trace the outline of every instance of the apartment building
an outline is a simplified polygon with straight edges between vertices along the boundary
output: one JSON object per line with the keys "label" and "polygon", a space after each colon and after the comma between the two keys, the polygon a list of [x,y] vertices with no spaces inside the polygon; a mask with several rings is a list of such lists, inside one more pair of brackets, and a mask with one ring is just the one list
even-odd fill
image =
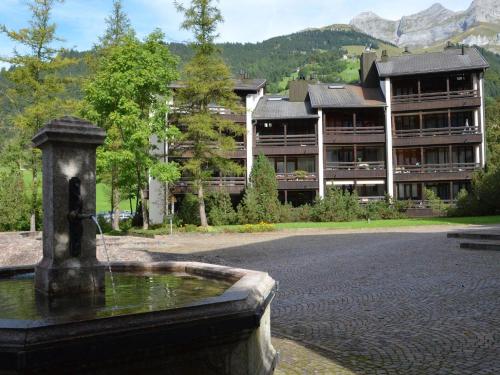
{"label": "apartment building", "polygon": [[[400,56],[390,56],[384,51],[379,59],[374,51],[365,51],[360,58],[360,83],[355,85],[341,84],[328,84],[303,80],[291,81],[289,96],[265,95],[265,80],[240,79],[235,81],[235,91],[240,97],[245,109],[241,114],[228,113],[222,108],[213,107],[223,115],[230,116],[246,127],[246,136],[239,141],[239,148],[231,157],[238,158],[247,171],[247,177],[218,177],[209,183],[212,188],[224,188],[237,200],[243,191],[255,157],[260,153],[266,155],[274,166],[278,180],[280,200],[297,205],[312,202],[316,196],[324,196],[326,188],[333,186],[357,192],[362,202],[383,199],[387,194],[396,199],[422,202],[425,188],[433,190],[442,200],[453,201],[462,188],[469,188],[473,172],[485,166],[484,72],[488,67],[488,63],[476,48],[448,48],[440,52],[413,54],[407,52]],[[154,181],[150,181],[151,221],[160,222],[168,199],[167,189]],[[169,191],[178,197],[189,190],[189,181],[183,179]],[[190,157],[188,144],[180,157]],[[169,154],[167,146],[163,144],[164,158]]]}

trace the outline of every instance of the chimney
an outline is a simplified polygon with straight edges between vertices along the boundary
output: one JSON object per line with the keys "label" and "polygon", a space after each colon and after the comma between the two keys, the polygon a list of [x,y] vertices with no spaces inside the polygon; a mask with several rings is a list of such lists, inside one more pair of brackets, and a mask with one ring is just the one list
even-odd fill
{"label": "chimney", "polygon": [[408,46],[405,46],[404,48],[404,52],[402,53],[407,54],[411,54],[411,53]]}
{"label": "chimney", "polygon": [[462,43],[461,50],[462,55],[465,55],[465,45],[463,44]]}
{"label": "chimney", "polygon": [[378,87],[379,83],[375,65],[375,61],[377,60],[377,56],[376,52],[372,51],[364,51],[360,57],[360,80],[362,85],[366,87]]}
{"label": "chimney", "polygon": [[383,50],[381,56],[382,63],[383,62],[387,62],[389,57],[388,54],[387,50]]}

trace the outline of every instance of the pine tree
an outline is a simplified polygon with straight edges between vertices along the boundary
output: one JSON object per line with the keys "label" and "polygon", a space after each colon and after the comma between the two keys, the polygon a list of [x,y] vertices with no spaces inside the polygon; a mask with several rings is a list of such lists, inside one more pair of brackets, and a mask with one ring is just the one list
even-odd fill
{"label": "pine tree", "polygon": [[274,223],[279,220],[280,212],[280,203],[278,197],[278,185],[274,168],[267,158],[261,153],[255,161],[250,176],[250,185],[246,190],[243,200],[238,209],[241,223],[254,223],[265,222]]}
{"label": "pine tree", "polygon": [[228,175],[238,175],[244,173],[243,168],[238,164],[227,157],[228,153],[236,148],[234,137],[244,134],[244,129],[232,121],[225,119],[218,114],[210,110],[210,105],[215,104],[237,112],[240,108],[238,98],[234,92],[234,85],[229,68],[227,67],[214,43],[217,36],[216,30],[219,23],[223,21],[221,13],[213,4],[213,0],[192,0],[191,5],[186,8],[179,4],[176,4],[179,11],[186,16],[181,28],[194,32],[195,42],[191,44],[195,55],[186,65],[184,69],[184,84],[176,97],[176,103],[179,108],[180,122],[185,129],[183,136],[179,141],[187,141],[192,144],[192,155],[183,165],[183,170],[192,177],[198,200],[201,226],[208,226],[205,204],[205,188],[207,181],[217,174]]}
{"label": "pine tree", "polygon": [[125,36],[135,34],[128,16],[123,9],[123,5],[121,0],[113,0],[113,9],[111,15],[105,19],[106,26],[107,26],[103,36],[99,37],[100,44],[99,48],[106,48],[111,46],[115,46],[119,44],[121,39]]}
{"label": "pine tree", "polygon": [[40,184],[39,173],[41,166],[39,150],[31,149],[31,139],[42,126],[51,119],[65,115],[74,114],[77,102],[64,97],[71,80],[58,73],[76,62],[64,56],[64,49],[52,47],[54,43],[60,41],[56,35],[56,25],[50,21],[51,12],[56,2],[61,4],[62,0],[31,0],[28,4],[31,14],[31,20],[28,27],[17,31],[8,29],[5,25],[0,25],[0,31],[17,45],[11,57],[0,59],[14,67],[4,74],[10,83],[5,95],[17,110],[11,121],[17,128],[26,148],[30,149],[27,163],[31,173],[30,224],[30,230],[35,232],[37,219],[37,208],[39,204],[39,188]]}

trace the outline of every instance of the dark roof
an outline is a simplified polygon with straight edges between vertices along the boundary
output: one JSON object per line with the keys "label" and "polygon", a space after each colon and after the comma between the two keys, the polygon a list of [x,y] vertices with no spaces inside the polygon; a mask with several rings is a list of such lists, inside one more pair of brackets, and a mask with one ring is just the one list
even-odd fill
{"label": "dark roof", "polygon": [[266,95],[260,99],[254,112],[252,117],[256,120],[290,119],[297,119],[318,118],[318,115],[313,110],[309,102],[308,101],[302,102],[290,102],[287,97],[271,96]]}
{"label": "dark roof", "polygon": [[[237,78],[239,79],[234,79],[235,91],[252,91],[257,92],[266,85],[267,81],[264,79],[243,79]],[[183,81],[178,81],[169,85],[169,88],[174,89],[178,89],[184,87]]]}
{"label": "dark roof", "polygon": [[372,107],[384,107],[386,104],[381,90],[377,88],[366,88],[359,85],[329,84],[317,84],[313,85],[309,85],[309,95],[312,107],[315,108],[349,108]]}
{"label": "dark roof", "polygon": [[419,54],[406,54],[401,56],[391,57],[385,62],[377,61],[376,66],[380,77],[388,77],[432,73],[471,70],[479,70],[488,68],[489,64],[476,48],[465,48],[463,55],[461,48],[450,48],[440,52],[436,52]]}

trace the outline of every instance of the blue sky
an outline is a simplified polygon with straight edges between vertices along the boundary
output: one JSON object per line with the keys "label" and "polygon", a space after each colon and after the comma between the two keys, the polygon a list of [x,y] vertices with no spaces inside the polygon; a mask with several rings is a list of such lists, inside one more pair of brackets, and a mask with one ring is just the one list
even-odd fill
{"label": "blue sky", "polygon": [[[351,18],[363,11],[372,11],[385,18],[394,19],[423,10],[433,4],[436,0],[398,0],[260,0],[220,0],[219,4],[226,22],[220,27],[220,41],[229,41],[252,42],[264,40],[271,37],[294,32],[310,27],[319,27],[335,23],[348,23]],[[57,4],[53,12],[53,19],[58,25],[58,35],[63,38],[65,47],[85,50],[92,46],[105,28],[104,19],[110,12],[113,0],[67,0],[61,4]],[[157,26],[166,33],[168,41],[187,41],[191,36],[178,28],[182,18],[174,9],[173,0],[123,0],[124,7],[130,18],[134,27],[140,36],[145,36]],[[26,4],[26,0],[0,0],[0,22],[13,30],[26,26],[30,16]],[[462,10],[468,7],[472,0],[442,0],[442,4],[452,10]],[[5,55],[12,51],[13,45],[2,35],[0,39],[0,54]]]}

